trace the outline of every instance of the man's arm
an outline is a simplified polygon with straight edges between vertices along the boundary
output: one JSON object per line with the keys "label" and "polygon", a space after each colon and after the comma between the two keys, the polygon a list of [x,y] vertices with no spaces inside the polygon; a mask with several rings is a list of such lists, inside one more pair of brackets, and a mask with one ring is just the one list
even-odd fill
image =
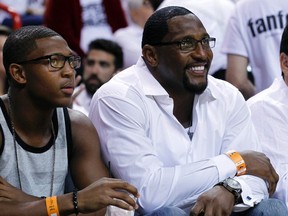
{"label": "man's arm", "polygon": [[[263,199],[268,197],[267,184],[270,195],[274,193],[279,178],[268,157],[261,152],[244,150],[246,149],[261,150],[253,127],[248,109],[243,99],[239,98],[236,104],[229,100],[232,111],[231,114],[228,118],[229,120],[226,126],[227,127],[226,138],[222,145],[226,148],[222,150],[225,152],[230,148],[241,150],[240,154],[244,160],[247,168],[245,175],[234,177],[241,185],[242,189],[242,196],[241,204],[236,206],[238,211],[242,211],[246,210],[262,200]],[[219,185],[205,192],[199,196],[194,206],[191,210],[191,215],[202,215],[199,213],[203,210],[208,214],[212,212],[212,215],[230,215],[234,205],[234,199],[231,192],[220,187]]]}
{"label": "man's arm", "polygon": [[228,54],[227,57],[228,58],[226,74],[226,80],[238,88],[239,90],[243,95],[246,100],[252,96],[255,95],[255,87],[249,79],[247,73],[248,60],[246,57],[238,55],[230,54]]}
{"label": "man's arm", "polygon": [[[258,184],[264,183],[260,181],[260,183],[256,177],[257,176],[267,180],[270,184],[269,190],[270,194],[274,193],[278,179],[279,179],[277,174],[271,164],[269,160],[263,153],[252,151],[246,151],[240,154],[245,158],[247,162],[246,164],[248,168],[247,172],[255,176],[251,176],[245,175],[238,177],[233,177],[240,183],[241,181],[242,190],[244,189],[244,195],[242,191],[241,201],[236,207],[238,211],[244,211],[252,207],[258,202],[260,202],[262,198],[260,199],[259,200],[251,198],[259,193],[259,188]],[[222,186],[218,186],[210,189],[199,196],[195,204],[191,210],[190,215],[192,216],[201,215],[201,212],[204,212],[210,215],[230,215],[235,205],[235,199],[234,195]],[[257,186],[251,189],[251,184]],[[263,198],[267,198],[269,196],[264,196]],[[252,190],[256,188],[256,192]],[[246,195],[249,195],[248,200]],[[267,175],[268,172],[271,175]],[[250,191],[248,193],[247,188]],[[269,180],[266,178],[271,178]],[[245,190],[243,187],[245,185]],[[266,187],[265,185],[262,187]]]}
{"label": "man's arm", "polygon": [[[108,172],[102,161],[100,155],[98,135],[94,127],[88,118],[83,113],[71,110],[69,112],[71,120],[71,127],[73,147],[70,165],[71,165],[71,173],[75,184],[78,189],[78,209],[80,213],[91,213],[101,210],[98,215],[104,215],[105,209],[108,205],[113,205],[127,210],[131,210],[137,207],[135,201],[128,195],[132,194],[135,198],[139,196],[136,188],[128,183],[118,179],[106,178],[104,176],[108,176]],[[8,183],[4,179],[0,178],[0,216],[24,215],[47,216],[46,204],[44,199],[28,195]],[[72,193],[57,196],[57,200],[59,211],[61,215],[68,215],[74,213],[74,208],[72,200]]]}
{"label": "man's arm", "polygon": [[[71,125],[72,141],[73,145],[70,166],[71,175],[76,187],[79,189],[83,189],[92,183],[104,177],[109,177],[109,172],[107,168],[103,162],[100,153],[100,146],[98,134],[94,126],[91,122],[86,116],[81,113],[70,110],[69,113],[71,121]],[[99,204],[105,200],[101,200],[106,193],[112,193],[111,188],[105,188],[104,184],[101,192],[99,189],[99,193],[95,193],[91,198],[99,201]],[[96,215],[104,215],[106,211],[106,205],[103,204],[103,209]]]}
{"label": "man's arm", "polygon": [[98,134],[95,128],[89,119],[85,115],[80,112],[69,109],[69,114],[71,122],[72,146],[72,151],[71,160],[69,164],[72,178],[77,188],[81,189],[89,185],[93,182],[103,177],[108,177],[109,173],[107,168],[104,164],[101,157],[100,152],[100,147]]}
{"label": "man's arm", "polygon": [[[78,209],[80,213],[90,213],[95,212],[104,208],[109,205],[114,205],[121,208],[125,209],[130,210],[137,208],[135,203],[133,199],[127,194],[130,193],[136,197],[138,197],[138,193],[136,188],[125,182],[121,180],[108,178],[102,178],[83,189],[79,191],[77,196],[78,204]],[[12,187],[7,188],[3,190],[3,184],[8,185],[8,182],[3,182],[3,178],[0,184],[0,210],[0,216],[20,216],[18,215],[25,216],[33,215],[38,216],[47,216],[46,203],[45,199],[38,198],[37,200],[33,199],[25,200],[19,200],[20,198],[12,199],[14,192],[18,192],[20,195],[19,189]],[[68,193],[66,194],[57,196],[57,202],[60,215],[69,215],[75,213],[74,206],[72,200],[72,193]],[[117,191],[117,189],[121,189],[127,191],[128,193]],[[21,197],[25,195],[22,191]]]}

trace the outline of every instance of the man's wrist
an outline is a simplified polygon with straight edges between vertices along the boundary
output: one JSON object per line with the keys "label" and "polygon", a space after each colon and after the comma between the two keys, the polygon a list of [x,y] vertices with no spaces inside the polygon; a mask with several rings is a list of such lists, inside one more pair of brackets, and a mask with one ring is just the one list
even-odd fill
{"label": "man's wrist", "polygon": [[[75,215],[75,209],[73,201],[73,192],[68,193],[57,196],[57,198],[58,206],[60,215]],[[78,210],[80,214],[79,207],[78,209]],[[76,197],[78,198],[78,196]],[[77,200],[78,203],[78,199]]]}
{"label": "man's wrist", "polygon": [[213,187],[218,186],[222,186],[231,193],[233,194],[235,201],[234,199],[234,204],[237,204],[242,202],[242,196],[241,198],[242,189],[241,185],[238,181],[234,179],[229,177],[230,178],[228,178],[221,182],[218,183]]}
{"label": "man's wrist", "polygon": [[58,210],[57,196],[52,196],[54,197],[47,197],[46,199],[46,203],[47,215],[50,216],[60,216],[59,209]]}
{"label": "man's wrist", "polygon": [[231,150],[225,153],[234,163],[236,167],[237,173],[236,171],[236,176],[244,175],[246,172],[246,165],[244,160],[240,154],[236,151],[235,150]]}

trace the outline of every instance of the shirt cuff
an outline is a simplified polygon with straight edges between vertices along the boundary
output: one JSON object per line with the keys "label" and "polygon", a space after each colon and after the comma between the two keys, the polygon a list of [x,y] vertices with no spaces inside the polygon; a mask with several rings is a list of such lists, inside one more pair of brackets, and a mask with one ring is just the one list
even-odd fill
{"label": "shirt cuff", "polygon": [[[251,186],[248,185],[246,181],[249,179],[249,176],[245,176],[237,177],[236,175],[235,180],[236,180],[241,184],[242,190],[241,196],[242,198],[243,203],[235,205],[233,211],[235,212],[239,212],[244,211],[256,205],[261,202],[264,198],[268,198],[268,194],[263,193],[263,192],[256,192],[251,190]],[[260,183],[260,187],[259,187],[258,191],[260,191],[261,188],[263,188],[263,191],[266,186],[264,180],[261,184],[259,181],[258,184]],[[257,185],[257,180],[256,183]]]}
{"label": "shirt cuff", "polygon": [[235,176],[237,171],[236,167],[234,163],[227,155],[223,154],[218,156],[212,158],[212,159],[216,165],[219,173],[219,182],[224,180],[225,179],[229,177],[233,177]]}

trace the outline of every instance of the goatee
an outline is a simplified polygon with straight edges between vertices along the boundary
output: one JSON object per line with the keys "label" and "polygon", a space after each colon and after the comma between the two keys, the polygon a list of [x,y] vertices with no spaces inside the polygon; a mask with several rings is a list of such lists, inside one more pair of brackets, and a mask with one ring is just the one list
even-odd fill
{"label": "goatee", "polygon": [[207,75],[205,80],[206,81],[198,84],[194,84],[190,82],[188,77],[186,76],[185,75],[183,79],[184,85],[188,91],[190,91],[192,93],[198,94],[202,94],[205,90],[207,88],[208,82]]}

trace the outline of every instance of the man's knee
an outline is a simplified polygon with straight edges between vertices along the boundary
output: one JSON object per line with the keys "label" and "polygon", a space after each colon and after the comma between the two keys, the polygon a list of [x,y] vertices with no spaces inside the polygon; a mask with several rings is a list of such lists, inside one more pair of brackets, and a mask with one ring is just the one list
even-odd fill
{"label": "man's knee", "polygon": [[173,207],[169,206],[168,207],[164,207],[154,211],[154,212],[147,214],[144,215],[146,216],[187,216],[187,214],[181,209],[177,207]]}
{"label": "man's knee", "polygon": [[269,198],[271,199],[266,199],[259,203],[258,205],[263,214],[261,215],[266,216],[270,216],[274,215],[281,216],[287,216],[288,214],[287,206],[280,200],[279,199]]}
{"label": "man's knee", "polygon": [[282,201],[278,199],[271,198],[269,199],[265,199],[263,200],[257,205],[248,211],[249,213],[246,215],[251,216],[255,216],[259,215],[264,216],[286,216],[288,215],[288,211],[286,206]]}

